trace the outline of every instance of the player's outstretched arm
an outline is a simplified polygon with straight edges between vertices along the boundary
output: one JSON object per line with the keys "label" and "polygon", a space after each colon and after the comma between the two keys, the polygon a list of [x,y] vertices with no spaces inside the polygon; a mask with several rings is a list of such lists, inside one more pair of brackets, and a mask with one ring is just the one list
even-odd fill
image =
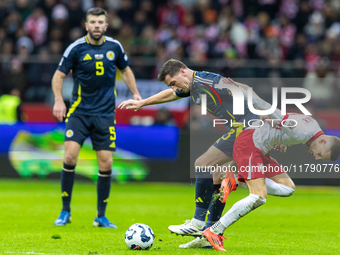
{"label": "player's outstretched arm", "polygon": [[117,108],[122,109],[126,107],[126,109],[133,109],[136,111],[140,110],[142,107],[150,105],[166,103],[166,102],[170,102],[175,100],[180,99],[175,93],[172,89],[166,89],[152,96],[140,101],[130,99],[123,102]]}
{"label": "player's outstretched arm", "polygon": [[65,78],[66,74],[58,70],[56,70],[52,79],[52,89],[54,96],[54,101],[55,99],[53,110],[53,114],[57,119],[60,122],[62,122],[64,117],[66,117],[66,106],[63,99],[62,94],[63,79]]}
{"label": "player's outstretched arm", "polygon": [[133,99],[136,100],[140,100],[142,99],[139,92],[137,88],[135,77],[130,67],[128,65],[125,69],[121,70],[120,71],[122,75],[122,77],[125,83],[132,93],[133,95]]}

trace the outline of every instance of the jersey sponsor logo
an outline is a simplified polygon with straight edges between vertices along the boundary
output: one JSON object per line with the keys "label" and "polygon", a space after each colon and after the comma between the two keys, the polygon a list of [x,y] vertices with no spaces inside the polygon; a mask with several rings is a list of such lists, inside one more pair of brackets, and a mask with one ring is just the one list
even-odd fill
{"label": "jersey sponsor logo", "polygon": [[92,58],[89,54],[85,54],[87,55],[82,59],[86,61],[87,60],[92,60]]}
{"label": "jersey sponsor logo", "polygon": [[110,60],[114,60],[115,56],[114,52],[112,51],[108,51],[106,55],[106,57]]}
{"label": "jersey sponsor logo", "polygon": [[127,61],[128,59],[127,55],[125,53],[124,55],[124,60]]}
{"label": "jersey sponsor logo", "polygon": [[66,137],[70,138],[70,136],[71,138],[74,134],[73,130],[70,129],[66,131]]}
{"label": "jersey sponsor logo", "polygon": [[59,66],[61,66],[63,62],[64,58],[62,56],[60,63],[59,61]]}
{"label": "jersey sponsor logo", "polygon": [[98,59],[103,59],[104,58],[104,54],[96,54],[94,55],[95,59],[100,60]]}

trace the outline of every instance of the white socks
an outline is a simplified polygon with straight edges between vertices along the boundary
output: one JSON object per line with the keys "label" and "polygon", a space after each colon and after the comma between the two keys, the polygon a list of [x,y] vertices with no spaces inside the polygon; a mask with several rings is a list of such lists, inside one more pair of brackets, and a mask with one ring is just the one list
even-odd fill
{"label": "white socks", "polygon": [[266,181],[267,193],[271,195],[280,196],[284,197],[291,196],[294,192],[295,191],[294,189],[282,184],[277,183],[271,179],[267,178],[264,180]]}
{"label": "white socks", "polygon": [[230,210],[217,222],[211,227],[211,229],[215,234],[219,234],[223,233],[226,228],[227,228],[239,219],[247,214],[251,211],[262,205],[266,202],[266,198],[253,194],[248,194],[250,195],[234,204]]}
{"label": "white socks", "polygon": [[201,229],[205,226],[205,222],[194,218],[192,218],[191,222],[193,225],[194,226],[199,229]]}
{"label": "white socks", "polygon": [[[267,192],[269,195],[280,196],[284,197],[291,196],[294,192],[295,190],[285,185],[277,183],[271,179],[269,178],[265,178],[267,190]],[[248,187],[246,183],[244,182],[240,182],[237,184],[241,187],[248,189]]]}

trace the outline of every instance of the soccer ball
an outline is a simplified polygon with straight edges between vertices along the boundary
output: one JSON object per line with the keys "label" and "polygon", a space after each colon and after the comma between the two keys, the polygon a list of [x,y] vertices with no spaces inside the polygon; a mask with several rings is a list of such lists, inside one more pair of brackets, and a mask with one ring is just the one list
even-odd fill
{"label": "soccer ball", "polygon": [[153,244],[155,239],[155,235],[150,227],[144,224],[138,223],[136,223],[129,227],[125,235],[125,242],[129,249],[134,250],[146,250],[152,247]]}

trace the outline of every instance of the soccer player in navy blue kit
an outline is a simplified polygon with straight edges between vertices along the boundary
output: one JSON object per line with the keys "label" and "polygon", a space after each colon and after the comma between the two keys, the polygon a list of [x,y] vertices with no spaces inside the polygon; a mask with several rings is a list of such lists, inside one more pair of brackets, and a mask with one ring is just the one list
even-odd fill
{"label": "soccer player in navy blue kit", "polygon": [[[147,105],[158,104],[177,100],[183,97],[191,96],[196,105],[201,105],[201,94],[213,94],[218,95],[219,103],[215,102],[211,97],[207,97],[207,107],[212,115],[220,119],[228,119],[232,118],[234,123],[232,127],[225,125],[230,130],[220,138],[202,155],[195,161],[195,167],[221,166],[234,163],[233,158],[233,151],[234,143],[238,135],[246,128],[242,123],[248,123],[249,120],[259,120],[260,117],[251,113],[246,103],[244,105],[244,115],[232,115],[233,111],[233,100],[231,92],[227,89],[216,89],[218,83],[230,84],[221,75],[213,73],[195,71],[188,68],[185,64],[178,60],[170,59],[164,64],[159,73],[158,79],[166,84],[170,88],[160,92],[155,95],[140,101],[132,100],[128,100],[121,103],[118,107],[122,108],[138,110]],[[214,198],[213,194],[219,192],[219,187],[230,187],[223,192],[227,195],[232,191],[236,189],[236,183],[233,176],[224,178],[229,181],[224,185],[220,185],[220,176],[208,176],[197,173],[196,178],[195,195],[196,207],[194,217],[183,224],[179,225],[172,225],[167,228],[172,232],[181,235],[199,236],[191,242],[178,246],[181,248],[207,248],[212,246],[205,237],[201,237],[203,229],[207,228],[220,218],[224,208],[224,204],[219,200]],[[275,179],[266,178],[267,193],[271,195],[282,196],[288,195],[280,192],[281,188],[280,183],[286,183],[288,179],[287,176],[276,176]],[[226,195],[223,200],[225,203]]]}
{"label": "soccer player in navy blue kit", "polygon": [[[54,115],[61,123],[66,117],[65,146],[64,162],[61,177],[62,212],[53,224],[63,226],[71,221],[70,205],[74,180],[75,170],[80,149],[85,139],[90,136],[92,141],[93,148],[96,152],[99,170],[97,186],[97,216],[94,220],[93,225],[98,227],[117,228],[115,224],[110,222],[105,214],[111,183],[111,171],[114,152],[116,148],[115,142],[116,138],[115,123],[115,88],[116,66],[121,72],[122,78],[132,93],[135,100],[141,100],[136,84],[134,75],[129,66],[128,58],[120,42],[104,35],[108,25],[106,11],[100,8],[90,8],[86,15],[86,25],[87,35],[77,40],[66,49],[52,80],[52,87],[55,99],[53,110]],[[71,106],[66,116],[66,107],[62,97],[62,84],[65,77],[71,70],[74,82],[71,102]]]}
{"label": "soccer player in navy blue kit", "polygon": [[[221,82],[224,77],[218,74],[205,72],[200,72],[189,69],[185,64],[178,60],[170,59],[164,64],[159,73],[158,79],[166,84],[170,88],[150,97],[140,101],[132,100],[128,100],[121,103],[118,107],[138,110],[147,105],[163,103],[173,101],[185,97],[191,96],[195,104],[201,105],[201,94],[212,93],[217,93],[222,104],[215,104],[209,97],[207,101],[207,106],[212,114],[221,119],[233,119],[234,124],[232,128],[228,127],[229,131],[219,139],[202,155],[196,160],[195,165],[201,167],[229,164],[233,164],[233,145],[236,138],[244,129],[243,122],[247,123],[249,119],[259,119],[259,116],[252,114],[245,103],[245,115],[232,116],[233,108],[233,101],[231,93],[226,89],[214,89],[215,85]],[[220,176],[213,179],[211,175],[199,173],[196,175],[195,196],[196,207],[194,217],[183,224],[169,226],[169,230],[173,233],[184,235],[200,236],[190,242],[179,247],[182,248],[199,248],[212,247],[206,239],[201,237],[204,227],[209,227],[220,218],[224,208],[224,203],[215,198],[214,194],[218,194],[221,182]],[[228,179],[232,182],[229,192],[236,189],[236,183],[233,177]],[[208,221],[205,223],[206,217]]]}

